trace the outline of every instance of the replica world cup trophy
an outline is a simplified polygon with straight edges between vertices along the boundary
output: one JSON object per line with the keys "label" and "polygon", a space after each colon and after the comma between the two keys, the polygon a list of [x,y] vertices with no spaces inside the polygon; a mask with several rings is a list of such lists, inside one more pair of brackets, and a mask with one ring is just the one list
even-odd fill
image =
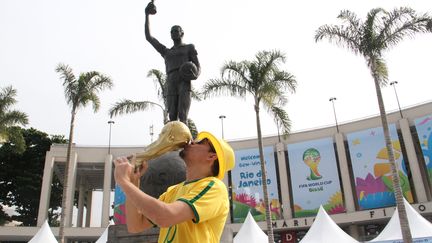
{"label": "replica world cup trophy", "polygon": [[182,148],[192,140],[192,136],[190,131],[188,127],[182,122],[178,121],[171,121],[166,124],[161,131],[157,140],[147,146],[143,152],[136,153],[136,166],[139,166],[143,163],[148,163],[148,161],[156,158],[168,152],[177,150]]}
{"label": "replica world cup trophy", "polygon": [[147,170],[141,178],[140,189],[149,195],[158,198],[170,186],[178,183],[186,179],[186,166],[184,160],[179,155],[179,150],[185,147],[192,140],[192,136],[190,130],[183,122],[177,121],[172,121],[167,123],[162,129],[157,140],[150,144],[141,152],[135,153],[135,164],[138,166],[143,163],[147,163]]}

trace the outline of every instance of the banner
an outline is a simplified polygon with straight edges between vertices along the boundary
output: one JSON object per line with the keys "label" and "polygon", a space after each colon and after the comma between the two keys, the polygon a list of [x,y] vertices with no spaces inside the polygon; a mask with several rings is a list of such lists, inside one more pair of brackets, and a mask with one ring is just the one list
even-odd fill
{"label": "banner", "polygon": [[[235,152],[236,164],[234,168],[231,172],[232,188],[233,217],[234,223],[243,223],[249,210],[256,221],[265,221],[265,208],[263,202],[264,198],[263,194],[260,158],[258,148],[251,149],[237,150]],[[264,148],[264,156],[267,173],[267,185],[272,219],[276,220],[281,218],[280,202],[279,198],[277,177],[273,147],[269,146]]]}
{"label": "banner", "polygon": [[[354,177],[355,177],[355,186],[357,199],[361,210],[394,206],[395,200],[392,183],[391,168],[389,160],[382,127],[377,127],[347,134],[347,138]],[[398,137],[395,124],[389,124],[390,135],[394,153],[395,161],[398,167],[399,171],[400,182],[404,197],[412,204],[413,198],[407,174],[405,162]]]}
{"label": "banner", "polygon": [[305,217],[316,216],[321,204],[329,214],[341,213],[346,211],[343,201],[339,179],[339,175],[332,138],[323,138],[325,139],[312,140],[304,142],[287,145],[288,153],[288,159],[294,207],[294,217]]}
{"label": "banner", "polygon": [[121,188],[116,184],[115,186],[114,199],[114,211],[113,220],[115,224],[115,225],[126,224],[126,216],[125,199],[125,195]]}
{"label": "banner", "polygon": [[429,179],[430,186],[432,186],[432,115],[431,115],[423,117],[414,120],[417,132],[420,145],[426,166],[427,171]]}

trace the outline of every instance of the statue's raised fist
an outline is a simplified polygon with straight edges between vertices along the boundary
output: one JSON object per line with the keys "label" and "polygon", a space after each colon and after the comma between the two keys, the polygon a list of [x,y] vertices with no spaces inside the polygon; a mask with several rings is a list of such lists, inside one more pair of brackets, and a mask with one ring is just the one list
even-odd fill
{"label": "statue's raised fist", "polygon": [[150,3],[149,1],[149,3],[145,9],[146,16],[147,15],[153,15],[157,13],[156,7],[153,2],[152,0]]}

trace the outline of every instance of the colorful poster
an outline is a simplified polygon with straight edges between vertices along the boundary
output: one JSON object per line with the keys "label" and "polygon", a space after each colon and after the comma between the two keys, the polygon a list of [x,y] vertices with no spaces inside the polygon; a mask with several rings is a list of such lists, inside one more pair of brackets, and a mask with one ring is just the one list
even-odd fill
{"label": "colorful poster", "polygon": [[416,119],[415,120],[415,125],[420,143],[421,148],[424,159],[425,162],[430,184],[432,187],[432,115],[431,115]]}
{"label": "colorful poster", "polygon": [[[265,221],[265,208],[263,202],[264,198],[263,194],[260,157],[258,148],[251,149],[237,150],[235,152],[236,163],[235,167],[231,172],[233,198],[233,223],[243,223],[249,210],[256,221]],[[281,219],[280,203],[278,189],[277,173],[275,163],[275,157],[273,147],[269,146],[270,147],[264,147],[264,157],[267,173],[267,185],[271,211],[272,219]]]}
{"label": "colorful poster", "polygon": [[[382,127],[373,128],[347,134],[347,138],[354,177],[355,177],[355,186],[358,203],[361,210],[393,206],[395,205],[395,200],[392,183],[391,168],[389,161]],[[407,175],[406,167],[397,133],[395,124],[389,124],[390,135],[391,139],[396,163],[398,167],[401,186],[405,198],[412,204],[413,200],[411,189]]]}
{"label": "colorful poster", "polygon": [[126,217],[125,212],[126,214],[125,203],[125,195],[121,188],[117,185],[115,186],[114,199],[114,212],[113,219],[115,224],[118,225],[122,224],[126,224]]}
{"label": "colorful poster", "polygon": [[323,138],[325,139],[312,140],[304,142],[287,145],[288,153],[288,159],[294,207],[294,217],[303,217],[316,216],[321,204],[329,214],[332,214],[345,212],[345,209],[339,179],[339,175],[332,138]]}

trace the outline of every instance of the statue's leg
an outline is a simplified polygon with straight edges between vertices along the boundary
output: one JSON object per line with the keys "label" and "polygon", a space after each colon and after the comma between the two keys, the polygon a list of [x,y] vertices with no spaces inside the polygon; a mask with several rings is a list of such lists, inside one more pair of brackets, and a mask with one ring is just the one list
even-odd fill
{"label": "statue's leg", "polygon": [[171,121],[176,121],[178,118],[178,104],[179,96],[177,95],[167,95],[167,103],[168,107],[169,119]]}
{"label": "statue's leg", "polygon": [[167,76],[167,84],[166,82],[167,88],[167,106],[169,118],[170,121],[176,121],[178,118],[178,102],[179,98],[178,96],[180,79],[179,78],[179,72],[175,71],[170,73]]}
{"label": "statue's leg", "polygon": [[190,108],[191,102],[191,94],[190,81],[186,81],[186,85],[182,86],[180,91],[179,92],[178,112],[179,120],[186,124],[187,124],[188,113]]}

